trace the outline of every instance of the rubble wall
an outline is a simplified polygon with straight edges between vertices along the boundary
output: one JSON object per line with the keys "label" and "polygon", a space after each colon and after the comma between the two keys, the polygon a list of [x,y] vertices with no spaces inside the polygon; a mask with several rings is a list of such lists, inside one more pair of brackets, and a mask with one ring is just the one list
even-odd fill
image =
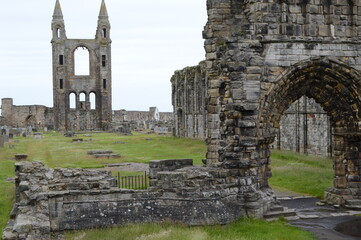
{"label": "rubble wall", "polygon": [[234,177],[229,170],[194,166],[189,158],[180,160],[167,160],[151,161],[150,166],[150,187],[146,190],[134,190],[120,189],[116,187],[116,181],[109,171],[74,169],[51,169],[46,167],[40,162],[19,162],[15,163],[16,173],[16,200],[10,221],[3,234],[3,240],[18,239],[49,239],[52,232],[68,230],[118,226],[129,223],[174,221],[184,223],[188,225],[202,225],[225,224],[245,216],[262,217],[263,213],[271,207],[265,203],[274,201],[271,190],[254,192],[256,182],[254,177]]}

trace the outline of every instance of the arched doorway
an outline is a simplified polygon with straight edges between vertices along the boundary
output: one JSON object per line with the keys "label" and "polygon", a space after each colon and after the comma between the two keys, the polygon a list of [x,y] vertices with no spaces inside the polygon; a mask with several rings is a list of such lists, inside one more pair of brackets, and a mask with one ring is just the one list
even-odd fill
{"label": "arched doorway", "polygon": [[38,125],[36,118],[34,115],[28,115],[25,120],[25,125],[31,127],[37,127]]}
{"label": "arched doorway", "polygon": [[361,194],[358,190],[361,185],[361,153],[361,114],[359,111],[361,108],[361,76],[360,72],[336,60],[324,58],[302,62],[296,65],[292,66],[285,72],[278,77],[275,83],[262,98],[257,129],[257,133],[260,139],[265,139],[263,142],[259,141],[257,148],[261,155],[267,152],[268,160],[264,164],[264,171],[260,171],[263,181],[262,186],[267,187],[269,175],[271,177],[269,155],[270,149],[269,145],[272,141],[279,126],[281,117],[291,104],[303,96],[311,98],[321,105],[325,112],[329,115],[331,124],[333,131],[332,153],[334,170],[334,185],[326,194],[326,201],[331,204],[346,205],[352,205],[352,200],[360,198]]}

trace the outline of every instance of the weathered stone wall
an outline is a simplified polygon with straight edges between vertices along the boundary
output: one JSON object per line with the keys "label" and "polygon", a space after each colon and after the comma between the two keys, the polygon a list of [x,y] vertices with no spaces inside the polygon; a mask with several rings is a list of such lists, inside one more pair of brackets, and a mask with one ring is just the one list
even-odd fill
{"label": "weathered stone wall", "polygon": [[102,190],[109,189],[117,184],[115,180],[108,171],[102,171],[78,169],[51,169],[47,168],[40,162],[17,162],[15,165],[16,187],[16,199],[9,223],[3,234],[3,239],[13,240],[14,239],[50,239],[50,233],[56,226],[57,222],[52,221],[53,216],[62,205],[51,205],[54,203],[51,199],[73,193],[74,195],[78,191],[91,191],[100,193]]}
{"label": "weathered stone wall", "polygon": [[172,87],[172,100],[175,124],[174,129],[174,136],[204,139],[207,137],[207,115],[206,111],[207,91],[207,76],[205,68],[205,63],[201,62],[198,66],[184,68],[183,70],[175,71],[175,72],[171,79]]}
{"label": "weathered stone wall", "polygon": [[52,129],[54,125],[54,119],[52,113],[52,109],[50,109],[45,106],[37,105],[33,105],[19,106],[13,105],[13,98],[3,98],[2,101],[2,106],[3,125],[10,126],[15,128],[24,127],[31,127],[39,129],[43,129],[45,127],[49,129]]}
{"label": "weathered stone wall", "polygon": [[[53,109],[45,106],[35,105],[17,106],[13,104],[13,98],[4,98],[2,101],[2,113],[1,126],[8,126],[16,128],[32,127],[39,129],[55,129],[54,113]],[[154,130],[157,132],[167,133],[172,131],[173,125],[173,113],[169,112],[159,112],[156,107],[151,107],[149,111],[135,111],[117,110],[113,111],[113,117],[112,128],[116,129],[127,126],[128,134],[131,130],[144,129]],[[94,130],[94,122],[98,121],[98,115],[95,110],[85,109],[81,109],[77,110],[73,109],[69,109],[66,122],[68,129],[79,130]]]}
{"label": "weathered stone wall", "polygon": [[321,1],[317,0],[303,1],[252,1],[230,0],[207,0],[208,21],[204,31],[208,85],[208,140],[207,165],[233,169],[242,169],[244,173],[257,172],[260,191],[268,186],[268,179],[271,175],[270,162],[270,145],[274,140],[279,127],[281,118],[292,103],[304,95],[315,100],[329,116],[334,135],[332,139],[333,158],[335,171],[334,186],[328,193],[335,195],[339,203],[347,205],[350,199],[358,199],[361,195],[355,187],[361,185],[354,179],[359,179],[360,174],[359,167],[347,168],[347,166],[359,166],[359,155],[352,155],[359,149],[361,118],[360,114],[361,104],[360,97],[361,73],[360,36],[361,24],[359,20],[361,3],[344,0]]}
{"label": "weathered stone wall", "polygon": [[[310,154],[327,156],[331,155],[331,143],[330,124],[327,115],[321,107],[312,99],[308,99],[306,105],[303,96],[300,100],[293,103],[290,107],[284,114],[280,123],[280,127],[273,145],[273,148],[288,150]],[[206,139],[207,127],[206,101],[191,101],[188,99],[196,99],[202,96],[205,100],[209,97],[206,90],[205,65],[201,65],[194,67],[188,67],[180,71],[176,71],[171,80],[173,92],[172,98],[173,98],[175,120],[175,128],[174,135],[180,137],[188,137],[202,139]],[[187,79],[195,79],[197,75],[203,77],[196,79],[201,82],[196,90],[186,92],[186,89],[194,89],[194,82]],[[199,71],[204,71],[202,76]],[[203,111],[194,111],[194,109],[201,110]],[[185,111],[187,114],[183,114]]]}
{"label": "weathered stone wall", "polygon": [[130,124],[130,130],[147,130],[162,129],[166,132],[170,132],[173,127],[174,121],[173,112],[159,112],[158,107],[150,107],[148,111],[137,111],[119,110],[113,111],[113,121],[114,125],[118,125],[124,123]]}
{"label": "weathered stone wall", "polygon": [[331,156],[332,152],[332,139],[331,128],[328,116],[318,104],[312,99],[303,96],[302,98],[293,103],[288,110],[286,110],[280,121],[280,126],[276,134],[275,141],[273,144],[273,148],[288,150],[314,155]]}
{"label": "weathered stone wall", "polygon": [[185,159],[181,160],[171,160],[151,161],[150,165],[151,181],[151,187],[147,190],[133,190],[119,189],[115,187],[115,180],[108,171],[87,170],[79,169],[48,169],[40,162],[19,162],[15,163],[16,171],[16,203],[13,210],[12,217],[3,233],[3,240],[22,239],[49,239],[51,232],[68,230],[109,227],[131,223],[148,222],[162,222],[169,219],[191,225],[224,224],[245,216],[261,217],[266,210],[270,207],[269,203],[275,201],[272,197],[272,192],[259,192],[258,196],[251,192],[257,187],[255,176],[241,177],[230,170],[217,168],[197,167],[192,166],[192,160]]}

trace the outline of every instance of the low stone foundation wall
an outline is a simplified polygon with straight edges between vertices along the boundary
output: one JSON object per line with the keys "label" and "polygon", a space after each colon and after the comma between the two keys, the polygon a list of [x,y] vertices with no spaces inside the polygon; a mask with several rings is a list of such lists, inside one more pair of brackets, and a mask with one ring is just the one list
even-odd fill
{"label": "low stone foundation wall", "polygon": [[11,219],[3,234],[3,240],[18,239],[49,239],[51,232],[80,229],[118,226],[127,223],[154,222],[161,222],[167,220],[193,225],[225,224],[236,220],[241,217],[262,217],[274,201],[273,192],[269,188],[258,190],[257,176],[243,177],[238,177],[234,170],[196,166],[192,166],[192,160],[188,159],[170,160],[154,161],[150,162],[151,187],[147,190],[129,190],[116,188],[116,181],[108,171],[102,171],[78,169],[53,169],[47,168],[40,162],[17,162],[15,166],[16,170],[16,201]]}

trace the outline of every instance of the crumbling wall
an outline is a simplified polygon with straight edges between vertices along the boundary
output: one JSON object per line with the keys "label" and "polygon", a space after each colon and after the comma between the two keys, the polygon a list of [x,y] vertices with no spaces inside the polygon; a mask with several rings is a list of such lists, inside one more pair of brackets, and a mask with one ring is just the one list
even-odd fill
{"label": "crumbling wall", "polygon": [[168,220],[193,225],[224,224],[245,216],[261,217],[270,206],[264,203],[274,201],[271,192],[264,192],[252,193],[256,183],[256,178],[252,176],[246,177],[234,176],[231,170],[194,166],[189,158],[180,160],[163,160],[150,162],[150,179],[151,187],[147,190],[133,190],[119,189],[115,187],[115,180],[108,171],[76,169],[51,169],[46,167],[40,162],[19,162],[15,163],[16,171],[16,203],[13,210],[12,217],[3,233],[3,240],[22,239],[49,239],[52,232],[68,230],[109,227],[130,223],[149,222],[161,222]]}
{"label": "crumbling wall", "polygon": [[174,132],[174,136],[204,139],[207,137],[207,115],[206,111],[207,89],[207,76],[205,68],[205,63],[201,62],[198,66],[184,68],[183,70],[175,71],[175,72],[171,79],[172,87],[172,101],[175,121]]}
{"label": "crumbling wall", "polygon": [[[273,144],[273,148],[298,152],[315,155],[331,156],[331,146],[332,140],[331,129],[328,116],[325,112],[315,101],[304,96],[292,104],[290,108],[285,112],[280,123],[279,130]],[[188,67],[176,72],[171,78],[173,92],[172,97],[174,109],[175,121],[175,136],[205,139],[207,131],[206,130],[207,126],[206,101],[200,101],[201,98],[208,99],[208,93],[206,87],[205,69],[201,62],[200,66],[192,67]],[[200,81],[201,83],[194,83],[194,81]],[[194,99],[200,99],[195,102]]]}
{"label": "crumbling wall", "polygon": [[333,129],[333,144],[334,186],[328,190],[327,201],[333,204],[338,203],[346,206],[351,203],[360,206],[359,199],[360,176],[359,157],[355,152],[360,149],[361,101],[359,101],[361,93],[360,22],[356,20],[361,14],[358,10],[361,6],[361,2],[341,0],[321,1],[314,0],[306,1],[263,1],[207,0],[208,20],[203,32],[205,43],[208,84],[207,124],[208,136],[207,166],[219,166],[229,169],[241,169],[244,173],[257,172],[259,179],[259,190],[269,188],[268,179],[272,176],[270,148],[280,124],[281,117],[296,100],[305,95],[320,104],[330,118]]}
{"label": "crumbling wall", "polygon": [[39,105],[29,105],[21,106],[13,105],[13,98],[2,98],[2,106],[3,125],[10,126],[15,128],[26,127],[32,127],[37,129],[52,128],[53,124],[53,115],[50,113],[52,110],[45,106]]}
{"label": "crumbling wall", "polygon": [[164,132],[170,132],[173,127],[174,119],[172,112],[159,112],[157,107],[150,107],[148,111],[137,111],[119,110],[113,111],[113,125],[116,126],[124,125],[125,123],[129,125],[131,130],[155,130],[160,129]]}
{"label": "crumbling wall", "polygon": [[16,188],[16,201],[11,215],[11,219],[4,231],[3,236],[3,240],[24,239],[40,240],[50,239],[50,234],[52,229],[56,228],[52,220],[53,215],[60,206],[56,206],[52,205],[52,198],[76,192],[81,190],[99,192],[105,189],[109,189],[117,184],[109,171],[102,171],[79,169],[50,169],[46,167],[40,162],[15,162]]}

